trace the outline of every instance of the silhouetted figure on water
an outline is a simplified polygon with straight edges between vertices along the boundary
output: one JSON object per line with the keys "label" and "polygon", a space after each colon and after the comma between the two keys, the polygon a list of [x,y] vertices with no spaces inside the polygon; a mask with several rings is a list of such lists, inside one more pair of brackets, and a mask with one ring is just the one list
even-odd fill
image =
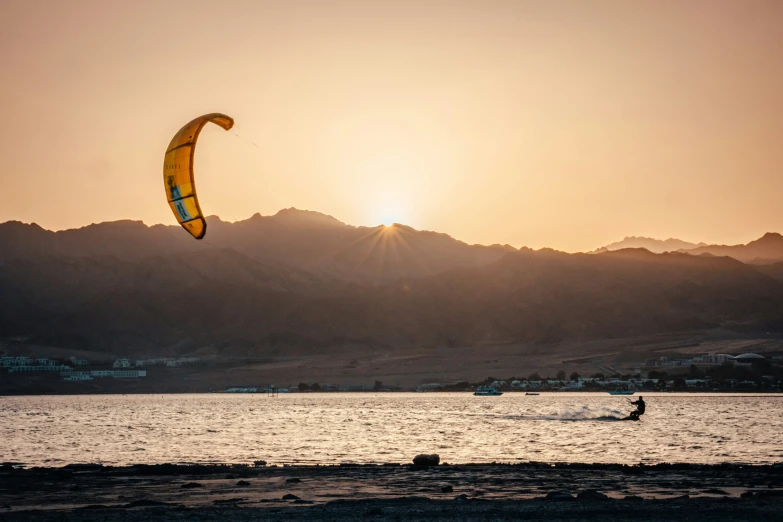
{"label": "silhouetted figure on water", "polygon": [[636,401],[628,401],[632,404],[637,406],[637,409],[629,414],[630,417],[638,420],[639,416],[643,415],[645,413],[646,405],[644,401],[642,396],[639,396],[639,399]]}

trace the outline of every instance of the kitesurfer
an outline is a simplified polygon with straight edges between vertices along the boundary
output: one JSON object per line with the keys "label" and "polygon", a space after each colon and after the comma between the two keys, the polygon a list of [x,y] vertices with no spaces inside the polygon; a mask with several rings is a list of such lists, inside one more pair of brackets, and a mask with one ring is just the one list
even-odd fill
{"label": "kitesurfer", "polygon": [[645,413],[646,405],[644,401],[642,396],[639,396],[639,399],[636,401],[629,401],[631,404],[636,405],[637,409],[629,414],[630,417],[637,419]]}

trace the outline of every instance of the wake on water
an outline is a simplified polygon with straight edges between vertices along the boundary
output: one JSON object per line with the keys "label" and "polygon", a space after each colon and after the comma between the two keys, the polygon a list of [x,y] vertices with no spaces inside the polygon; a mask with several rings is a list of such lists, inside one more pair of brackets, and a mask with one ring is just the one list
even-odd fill
{"label": "wake on water", "polygon": [[560,413],[549,415],[525,416],[506,416],[504,418],[524,420],[542,420],[565,421],[621,421],[625,419],[626,413],[608,408],[598,408],[592,409],[588,406],[584,406],[574,410],[567,410]]}

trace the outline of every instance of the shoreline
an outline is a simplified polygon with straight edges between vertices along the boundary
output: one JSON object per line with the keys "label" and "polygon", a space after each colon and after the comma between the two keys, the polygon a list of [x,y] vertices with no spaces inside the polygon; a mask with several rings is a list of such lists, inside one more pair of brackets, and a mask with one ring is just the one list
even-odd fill
{"label": "shoreline", "polygon": [[[569,390],[565,391],[553,390],[544,390],[535,392],[538,396],[549,395],[585,395],[615,397],[653,396],[657,397],[702,395],[711,396],[776,396],[783,397],[783,390],[737,390],[699,391],[695,390],[659,391],[648,391],[640,390],[631,395],[611,395],[609,391],[603,391],[587,390],[583,391]],[[110,390],[86,392],[82,390],[73,390],[73,393],[54,392],[22,393],[0,393],[0,398],[9,397],[38,397],[77,396],[140,395],[185,395],[270,396],[266,391],[252,392],[200,391],[168,391]],[[358,394],[389,395],[412,394],[418,395],[427,394],[462,394],[473,397],[473,391],[435,391],[419,392],[412,390],[386,391],[364,390],[355,391],[331,391],[277,392],[273,397],[286,396],[329,395],[346,394],[354,395]],[[527,392],[516,390],[502,390],[502,395],[518,395],[525,396]]]}
{"label": "shoreline", "polygon": [[163,520],[185,518],[249,520],[273,515],[278,520],[311,519],[361,519],[371,515],[378,520],[412,519],[533,518],[578,518],[601,515],[610,519],[632,517],[650,520],[681,519],[694,520],[712,519],[740,520],[752,517],[773,518],[783,517],[783,463],[764,465],[720,464],[557,464],[530,462],[515,464],[443,464],[431,467],[397,463],[296,466],[198,465],[163,464],[124,466],[104,466],[97,464],[73,464],[60,467],[21,468],[7,463],[0,466],[0,515],[10,520]]}

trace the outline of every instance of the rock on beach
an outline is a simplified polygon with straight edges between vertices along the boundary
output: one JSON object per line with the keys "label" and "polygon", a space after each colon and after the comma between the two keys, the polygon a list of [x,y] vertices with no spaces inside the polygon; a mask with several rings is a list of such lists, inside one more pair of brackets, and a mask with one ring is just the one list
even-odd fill
{"label": "rock on beach", "polygon": [[438,454],[420,454],[415,456],[413,460],[413,464],[419,466],[437,466],[440,462],[440,458]]}

